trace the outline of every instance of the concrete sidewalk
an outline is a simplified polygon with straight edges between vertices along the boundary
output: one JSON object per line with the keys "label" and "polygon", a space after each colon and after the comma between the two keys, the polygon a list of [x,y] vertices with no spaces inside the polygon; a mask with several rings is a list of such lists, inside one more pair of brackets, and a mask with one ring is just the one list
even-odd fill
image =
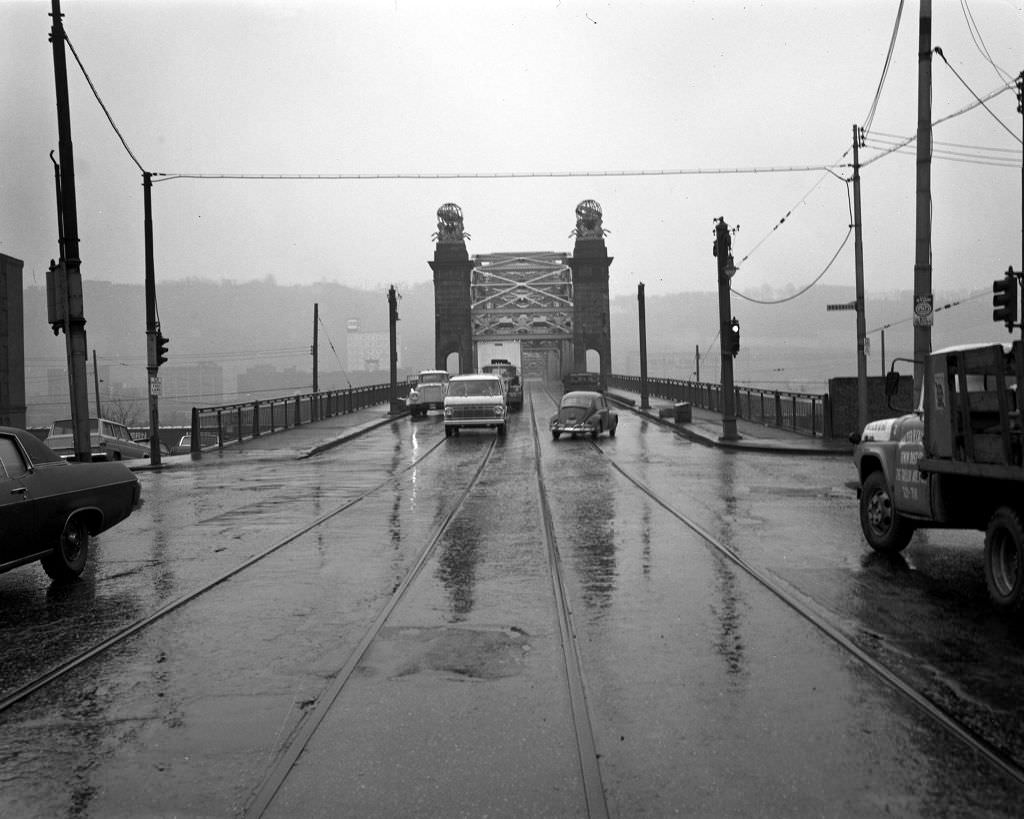
{"label": "concrete sidewalk", "polygon": [[736,425],[739,440],[723,440],[723,418],[721,413],[691,406],[692,421],[678,423],[674,422],[674,403],[666,399],[649,398],[650,409],[640,409],[640,394],[617,390],[607,392],[610,399],[634,412],[655,422],[672,428],[678,433],[703,444],[729,449],[811,455],[852,455],[853,445],[848,441],[840,439],[824,439],[820,436],[811,436],[780,428],[767,426],[737,418]]}

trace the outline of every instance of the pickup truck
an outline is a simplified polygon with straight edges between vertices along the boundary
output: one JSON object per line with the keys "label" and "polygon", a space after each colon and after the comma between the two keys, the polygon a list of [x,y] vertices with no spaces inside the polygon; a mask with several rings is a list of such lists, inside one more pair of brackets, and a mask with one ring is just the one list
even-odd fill
{"label": "pickup truck", "polygon": [[[1018,342],[963,345],[935,351],[925,361],[924,386],[918,409],[903,416],[870,422],[855,439],[854,460],[859,481],[860,523],[868,544],[878,552],[898,553],[908,545],[915,530],[926,528],[958,528],[984,531],[984,570],[989,597],[998,609],[1018,615],[1024,608],[1024,435],[1017,393],[1019,384],[1024,383],[1024,351]],[[887,379],[886,392],[891,395],[900,375],[893,370]]]}

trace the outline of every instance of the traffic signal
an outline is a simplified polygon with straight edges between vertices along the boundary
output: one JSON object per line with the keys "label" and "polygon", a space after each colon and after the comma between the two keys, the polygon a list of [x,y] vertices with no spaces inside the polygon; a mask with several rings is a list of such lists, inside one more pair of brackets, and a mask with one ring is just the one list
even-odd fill
{"label": "traffic signal", "polygon": [[728,353],[734,356],[738,354],[740,347],[740,325],[737,319],[733,316],[726,330],[723,341],[724,352]]}
{"label": "traffic signal", "polygon": [[1010,269],[1002,279],[993,281],[993,321],[1001,321],[1005,323],[1008,330],[1012,331],[1018,319],[1018,284],[1016,276]]}
{"label": "traffic signal", "polygon": [[167,362],[167,352],[169,339],[163,336],[158,332],[156,337],[157,351],[156,365],[158,367]]}

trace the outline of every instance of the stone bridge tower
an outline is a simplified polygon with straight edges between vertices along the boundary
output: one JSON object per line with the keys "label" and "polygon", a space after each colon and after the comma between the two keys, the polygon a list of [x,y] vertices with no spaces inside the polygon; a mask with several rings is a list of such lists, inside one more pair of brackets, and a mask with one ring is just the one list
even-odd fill
{"label": "stone bridge tower", "polygon": [[602,225],[602,209],[595,200],[583,200],[576,208],[575,246],[572,258],[568,262],[572,270],[573,290],[573,354],[572,371],[587,371],[587,350],[596,350],[600,359],[600,373],[605,384],[611,372],[611,355],[609,305],[609,269],[613,258],[608,256],[604,238],[606,232]]}
{"label": "stone bridge tower", "polygon": [[458,352],[460,373],[474,372],[471,312],[471,272],[473,265],[469,258],[465,240],[469,235],[465,233],[461,209],[455,203],[446,203],[439,207],[434,259],[430,264],[434,276],[435,330],[435,368],[445,370],[448,355]]}

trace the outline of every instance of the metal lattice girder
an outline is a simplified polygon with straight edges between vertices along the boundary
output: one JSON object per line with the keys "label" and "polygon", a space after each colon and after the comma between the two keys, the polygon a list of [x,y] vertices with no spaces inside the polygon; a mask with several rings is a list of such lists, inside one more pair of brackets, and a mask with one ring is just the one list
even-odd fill
{"label": "metal lattice girder", "polygon": [[571,336],[573,309],[572,275],[564,254],[543,252],[526,254],[495,254],[476,256],[471,274],[471,312],[474,338],[524,335]]}

